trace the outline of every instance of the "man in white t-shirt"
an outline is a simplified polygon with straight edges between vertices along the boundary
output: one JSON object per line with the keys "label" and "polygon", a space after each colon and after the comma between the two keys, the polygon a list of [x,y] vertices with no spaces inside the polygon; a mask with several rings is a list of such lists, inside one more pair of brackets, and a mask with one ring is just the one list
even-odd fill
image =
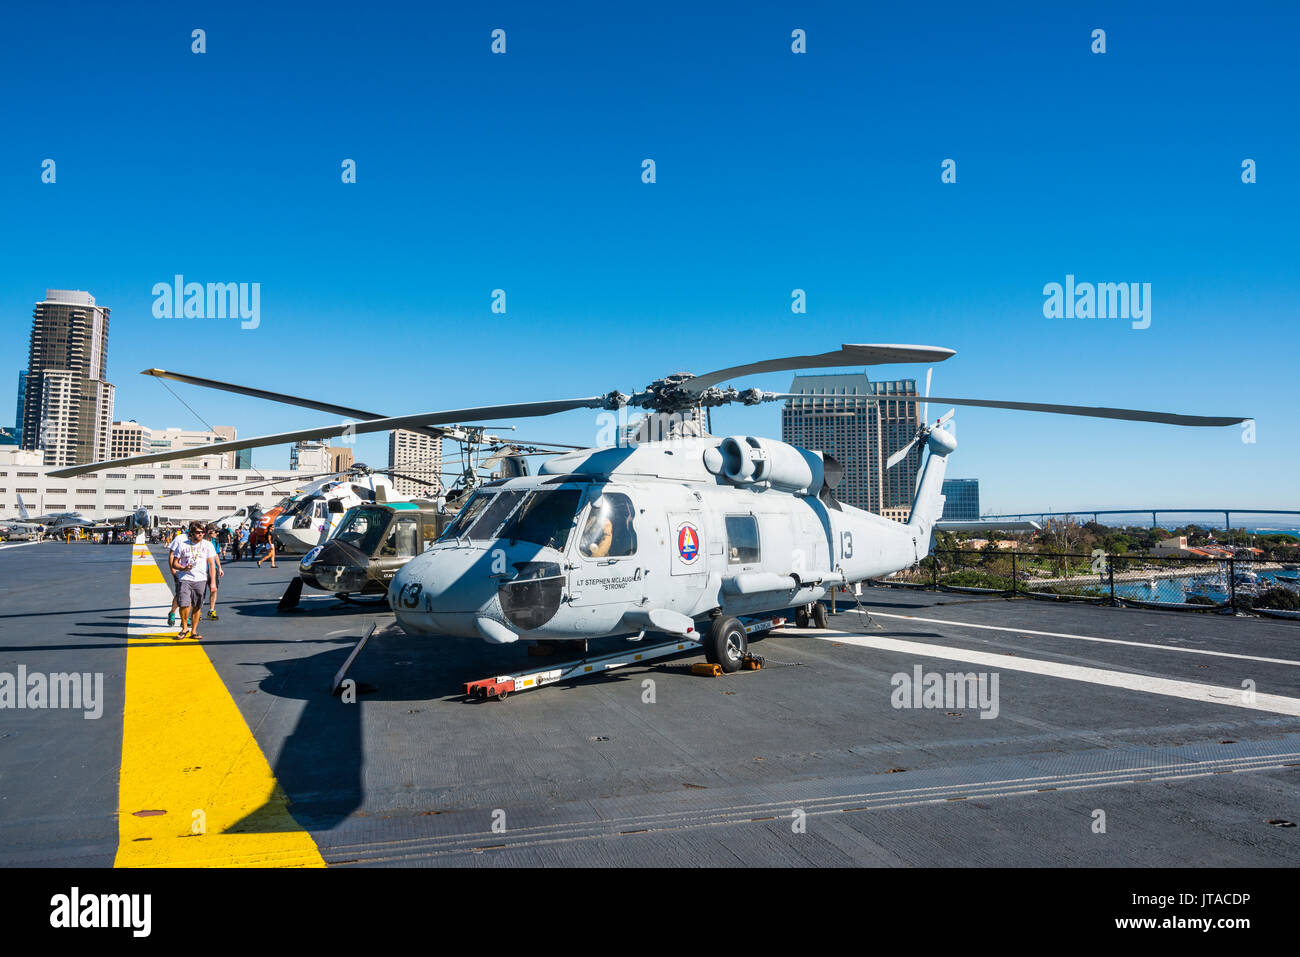
{"label": "man in white t-shirt", "polygon": [[[172,567],[171,571],[173,579],[173,599],[168,617],[168,626],[172,628],[176,623],[180,590],[180,573]],[[187,541],[187,535],[185,529],[180,529],[168,544],[169,552],[178,545]]]}
{"label": "man in white t-shirt", "polygon": [[212,544],[207,538],[205,526],[191,522],[185,539],[174,542],[169,551],[169,566],[178,583],[177,600],[181,618],[181,629],[177,637],[181,639],[189,637],[199,641],[202,637],[198,632],[198,624],[208,586],[215,584],[216,570],[216,552]]}

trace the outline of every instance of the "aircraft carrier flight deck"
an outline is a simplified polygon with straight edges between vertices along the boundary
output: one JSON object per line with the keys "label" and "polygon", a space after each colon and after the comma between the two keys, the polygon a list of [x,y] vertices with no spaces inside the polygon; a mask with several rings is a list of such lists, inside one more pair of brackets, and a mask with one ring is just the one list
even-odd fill
{"label": "aircraft carrier flight deck", "polygon": [[[226,562],[216,621],[203,622],[203,641],[178,640],[167,626],[162,547],[44,543],[0,547],[5,606],[0,611],[0,686],[10,676],[0,727],[0,864],[7,866],[672,866],[1296,866],[1300,859],[1300,622],[865,587],[861,609],[841,607],[826,629],[779,628],[750,642],[766,666],[716,678],[692,673],[698,650],[488,702],[466,697],[465,682],[550,666],[520,644],[502,647],[467,638],[411,638],[399,632],[386,605],[354,606],[307,590],[297,614],[276,614],[277,600],[298,570],[293,558],[260,569],[250,562]],[[330,694],[331,679],[372,624],[376,633],[349,668],[356,700]],[[69,707],[67,673],[85,678],[80,707]],[[955,704],[950,676],[970,677],[969,696]],[[634,647],[611,639],[593,644],[591,653]]]}

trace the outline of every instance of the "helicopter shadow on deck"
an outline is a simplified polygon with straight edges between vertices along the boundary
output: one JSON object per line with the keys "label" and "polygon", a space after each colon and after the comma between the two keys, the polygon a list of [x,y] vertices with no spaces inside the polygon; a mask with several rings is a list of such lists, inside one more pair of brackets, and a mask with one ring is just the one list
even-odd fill
{"label": "helicopter shadow on deck", "polygon": [[[499,702],[484,701],[464,695],[464,682],[494,675],[549,668],[569,656],[537,657],[528,655],[524,641],[512,646],[490,645],[476,638],[407,636],[392,622],[384,621],[348,671],[359,691],[354,704],[330,694],[330,681],[354,648],[353,641],[299,657],[260,662],[271,672],[257,686],[261,692],[278,698],[303,701],[305,705],[273,768],[276,780],[288,798],[291,817],[301,827],[320,832],[334,829],[363,805],[365,795],[362,769],[368,758],[362,736],[363,710],[379,703],[409,703],[414,710],[432,707],[503,707]],[[538,694],[554,693],[561,688],[641,679],[646,670],[661,671],[675,666],[676,657],[564,682]],[[230,828],[232,832],[267,832],[286,829],[277,804],[272,800]],[[622,638],[593,641],[589,653],[593,655],[628,647]],[[937,633],[886,632],[901,638],[943,638]],[[435,736],[428,745],[435,750],[441,745]]]}
{"label": "helicopter shadow on deck", "polygon": [[[409,702],[414,709],[434,705],[465,707],[495,707],[499,704],[464,697],[465,681],[516,671],[546,668],[555,658],[528,656],[524,642],[508,648],[490,645],[476,638],[407,636],[391,622],[383,622],[347,672],[359,689],[354,704],[330,693],[331,680],[353,649],[355,640],[303,656],[258,662],[271,672],[258,684],[258,690],[274,697],[305,702],[296,724],[283,744],[272,772],[288,798],[290,814],[299,825],[310,830],[332,830],[361,806],[364,799],[363,766],[367,759],[362,736],[363,710],[379,702]],[[273,799],[232,826],[231,832],[266,832],[285,829]],[[612,672],[610,678],[625,679],[619,672]]]}

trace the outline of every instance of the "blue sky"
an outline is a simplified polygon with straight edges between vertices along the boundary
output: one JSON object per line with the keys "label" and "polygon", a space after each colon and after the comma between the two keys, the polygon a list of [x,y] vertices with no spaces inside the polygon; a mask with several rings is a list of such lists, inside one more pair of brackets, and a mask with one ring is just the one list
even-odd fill
{"label": "blue sky", "polygon": [[[64,6],[57,22],[35,8],[11,11],[0,44],[6,94],[0,104],[0,382],[11,396],[26,358],[32,305],[47,287],[87,289],[112,310],[109,362],[119,416],[158,427],[199,425],[190,412],[139,370],[152,365],[395,413],[636,389],[672,370],[702,371],[774,355],[825,351],[845,342],[928,343],[958,350],[935,370],[935,393],[1256,416],[1257,442],[1243,444],[1239,429],[1201,430],[961,409],[950,474],[980,478],[985,510],[1165,504],[1295,507],[1299,152],[1296,101],[1300,14],[1293,5],[927,5],[914,11],[850,4],[578,5],[488,4],[472,8],[225,4]],[[1152,283],[1152,327],[1134,331],[1125,320],[1044,319],[1042,286],[1070,274],[1089,281]],[[196,282],[261,282],[261,327],[244,332],[234,320],[154,319],[152,286],[179,273]],[[206,420],[250,435],[330,422],[330,416],[176,386]],[[596,435],[588,412],[519,423],[519,436],[583,443]],[[779,434],[778,406],[715,412],[715,433]],[[384,438],[360,438],[358,458],[384,463]],[[923,367],[876,367],[877,378],[924,377]],[[287,448],[255,452],[258,466],[284,468]],[[808,314],[790,313],[792,289],[807,290]],[[490,32],[507,30],[507,54],[490,54]],[[190,53],[193,28],[207,30],[207,54]],[[807,54],[790,52],[792,29],[807,30]],[[1106,29],[1107,53],[1090,53],[1092,29]],[[1258,183],[1241,183],[1242,159],[1258,162]],[[957,183],[940,183],[940,163],[957,160]],[[785,391],[789,374],[744,383]],[[41,183],[42,159],[56,159],[57,183]],[[357,183],[339,181],[344,158],[357,161]],[[656,160],[657,183],[641,183],[642,159]],[[489,310],[495,288],[507,291],[506,315]]]}

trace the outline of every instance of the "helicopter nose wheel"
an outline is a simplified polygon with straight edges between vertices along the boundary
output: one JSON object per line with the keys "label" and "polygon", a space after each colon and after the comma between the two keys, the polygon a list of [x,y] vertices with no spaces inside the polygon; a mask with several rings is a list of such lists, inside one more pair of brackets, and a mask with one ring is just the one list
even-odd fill
{"label": "helicopter nose wheel", "polygon": [[748,637],[744,626],[735,617],[720,617],[714,620],[708,636],[703,643],[706,659],[710,663],[719,665],[724,673],[733,673],[739,670],[748,651]]}

